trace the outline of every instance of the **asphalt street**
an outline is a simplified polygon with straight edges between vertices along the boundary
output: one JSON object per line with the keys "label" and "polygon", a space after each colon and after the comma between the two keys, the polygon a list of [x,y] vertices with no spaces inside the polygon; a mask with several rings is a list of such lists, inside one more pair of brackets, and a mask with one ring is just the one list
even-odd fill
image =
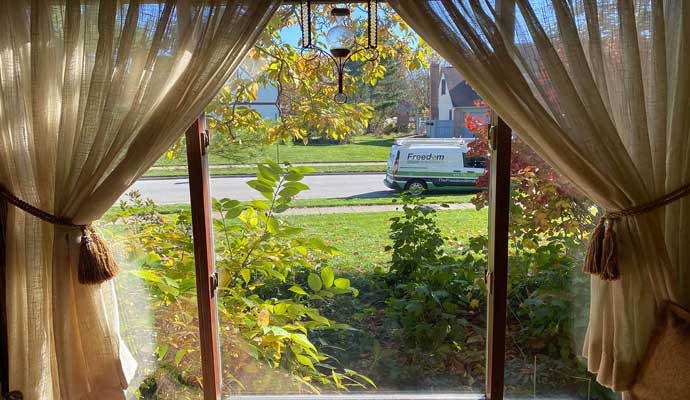
{"label": "asphalt street", "polygon": [[[325,198],[374,197],[391,196],[394,192],[383,185],[385,174],[330,174],[326,175],[307,175],[302,182],[309,186],[310,190],[301,193],[298,198],[304,199]],[[189,203],[189,183],[187,178],[181,179],[142,179],[135,183],[130,190],[139,190],[144,198],[151,198],[158,204]],[[220,198],[230,198],[242,201],[263,198],[260,194],[249,187],[246,182],[255,178],[245,177],[219,177],[210,179],[211,197]]]}

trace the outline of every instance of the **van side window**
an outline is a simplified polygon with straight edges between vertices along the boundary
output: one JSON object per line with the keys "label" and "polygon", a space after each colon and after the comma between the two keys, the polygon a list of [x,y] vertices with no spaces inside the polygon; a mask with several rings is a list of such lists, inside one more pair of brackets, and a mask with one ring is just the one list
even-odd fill
{"label": "van side window", "polygon": [[483,169],[486,168],[486,158],[479,156],[469,156],[465,153],[462,154],[463,158],[463,163],[465,168],[479,168]]}

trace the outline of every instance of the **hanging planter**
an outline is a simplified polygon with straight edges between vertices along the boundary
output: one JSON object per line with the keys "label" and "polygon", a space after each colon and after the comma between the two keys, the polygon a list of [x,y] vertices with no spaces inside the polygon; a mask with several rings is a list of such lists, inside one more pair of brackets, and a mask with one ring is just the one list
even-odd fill
{"label": "hanging planter", "polygon": [[338,91],[334,98],[337,103],[344,103],[348,100],[343,90],[343,77],[345,67],[352,57],[361,53],[365,61],[372,62],[378,58],[377,42],[378,22],[377,14],[378,8],[378,0],[367,0],[367,46],[358,46],[354,33],[350,27],[348,21],[351,17],[350,9],[335,6],[331,11],[331,15],[335,18],[336,22],[334,26],[330,28],[326,35],[327,50],[321,48],[314,43],[312,34],[311,7],[311,0],[301,1],[300,23],[302,31],[302,52],[312,51],[326,56],[333,64],[338,80]]}

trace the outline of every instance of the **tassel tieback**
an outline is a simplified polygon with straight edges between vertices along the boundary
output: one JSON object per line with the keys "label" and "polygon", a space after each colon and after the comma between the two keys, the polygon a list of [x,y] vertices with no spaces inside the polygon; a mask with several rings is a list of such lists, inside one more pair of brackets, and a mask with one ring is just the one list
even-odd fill
{"label": "tassel tieback", "polygon": [[78,269],[78,279],[81,284],[99,284],[111,279],[116,276],[119,270],[118,266],[109,248],[96,232],[91,224],[74,224],[70,218],[56,216],[46,212],[18,198],[8,190],[4,186],[0,185],[0,196],[16,207],[44,221],[52,224],[81,230],[81,236],[80,251]]}
{"label": "tassel tieback", "polygon": [[622,218],[643,214],[665,206],[690,194],[690,184],[687,184],[672,192],[658,199],[651,202],[620,211],[606,212],[597,225],[592,234],[584,264],[584,272],[599,276],[601,280],[612,281],[620,279],[620,272],[618,264],[616,231],[615,226],[616,222]]}

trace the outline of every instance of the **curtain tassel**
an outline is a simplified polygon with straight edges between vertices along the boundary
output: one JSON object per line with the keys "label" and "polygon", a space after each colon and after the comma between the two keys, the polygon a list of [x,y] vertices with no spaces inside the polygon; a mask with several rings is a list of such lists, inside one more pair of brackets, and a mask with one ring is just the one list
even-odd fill
{"label": "curtain tassel", "polygon": [[585,259],[584,272],[598,276],[603,280],[612,281],[620,279],[620,273],[618,267],[616,236],[614,225],[615,218],[604,216],[599,222],[592,234],[589,245],[587,255]]}
{"label": "curtain tassel", "polygon": [[584,272],[595,275],[600,275],[602,272],[601,258],[604,242],[606,227],[605,219],[603,217],[597,225],[591,237],[584,265]]}
{"label": "curtain tassel", "polygon": [[615,227],[615,221],[621,218],[636,216],[653,211],[672,203],[684,197],[690,195],[690,184],[686,184],[671,192],[653,201],[639,205],[620,211],[608,212],[601,218],[592,235],[585,260],[584,272],[599,276],[602,280],[613,281],[620,279],[620,272],[618,264],[617,249],[617,241]]}
{"label": "curtain tassel", "polygon": [[115,277],[120,270],[108,246],[95,231],[92,226],[82,226],[82,233],[78,269],[78,279],[81,284],[99,284],[109,280]]}
{"label": "curtain tassel", "polygon": [[618,280],[620,276],[618,265],[616,233],[614,229],[614,219],[609,219],[606,224],[605,232],[603,240],[601,259],[601,278],[608,281]]}

